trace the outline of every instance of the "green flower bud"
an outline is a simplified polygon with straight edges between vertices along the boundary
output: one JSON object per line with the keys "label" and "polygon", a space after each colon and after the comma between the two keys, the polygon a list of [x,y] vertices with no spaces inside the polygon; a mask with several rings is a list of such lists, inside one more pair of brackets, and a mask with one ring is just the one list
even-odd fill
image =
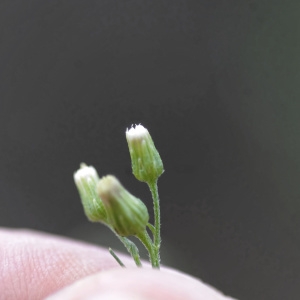
{"label": "green flower bud", "polygon": [[105,209],[103,204],[96,190],[96,187],[99,180],[99,177],[94,167],[85,165],[86,164],[82,163],[79,170],[74,173],[74,180],[80,196],[85,213],[88,219],[93,222],[104,222],[105,224],[107,218]]}
{"label": "green flower bud", "polygon": [[128,144],[130,154],[131,158],[132,166],[133,173],[136,178],[142,182],[151,183],[155,182],[158,178],[164,171],[163,164],[159,154],[149,133],[147,129],[141,125],[136,125],[135,127],[131,127],[130,129],[126,131],[126,137]]}
{"label": "green flower bud", "polygon": [[136,235],[144,231],[149,220],[149,216],[147,208],[141,200],[135,197],[128,192],[114,176],[109,175],[100,179],[97,186],[98,193],[103,202],[106,212],[107,212],[108,222],[120,236],[126,237],[132,235]]}

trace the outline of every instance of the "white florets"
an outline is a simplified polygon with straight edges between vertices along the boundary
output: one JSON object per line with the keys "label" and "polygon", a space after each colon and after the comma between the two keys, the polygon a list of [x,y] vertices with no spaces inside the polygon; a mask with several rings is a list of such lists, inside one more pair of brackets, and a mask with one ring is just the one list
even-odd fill
{"label": "white florets", "polygon": [[81,182],[83,180],[88,180],[91,178],[97,178],[98,176],[97,172],[94,167],[90,166],[83,165],[79,170],[74,173],[74,180],[77,184]]}
{"label": "white florets", "polygon": [[140,124],[138,125],[132,125],[131,128],[126,130],[126,135],[127,139],[138,139],[147,136],[149,133],[147,129],[143,126]]}

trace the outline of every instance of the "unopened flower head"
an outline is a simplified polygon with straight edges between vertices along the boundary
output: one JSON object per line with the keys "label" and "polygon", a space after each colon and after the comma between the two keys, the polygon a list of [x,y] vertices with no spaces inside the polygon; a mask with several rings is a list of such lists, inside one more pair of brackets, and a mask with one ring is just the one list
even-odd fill
{"label": "unopened flower head", "polygon": [[147,208],[142,201],[129,193],[121,184],[116,177],[109,175],[100,179],[97,186],[98,193],[104,204],[107,214],[108,222],[120,236],[125,236],[136,235],[144,231],[149,220],[149,216]]}
{"label": "unopened flower head", "polygon": [[136,125],[126,130],[126,137],[128,144],[130,154],[131,158],[132,166],[133,173],[137,179],[143,182],[151,183],[157,180],[164,170],[162,161],[159,154],[149,133],[147,129],[141,125]]}
{"label": "unopened flower head", "polygon": [[74,173],[74,180],[80,196],[85,213],[87,217],[90,221],[97,222],[106,222],[107,217],[106,216],[106,212],[103,204],[96,190],[97,184],[99,180],[99,177],[94,167],[86,165],[82,163],[80,169]]}

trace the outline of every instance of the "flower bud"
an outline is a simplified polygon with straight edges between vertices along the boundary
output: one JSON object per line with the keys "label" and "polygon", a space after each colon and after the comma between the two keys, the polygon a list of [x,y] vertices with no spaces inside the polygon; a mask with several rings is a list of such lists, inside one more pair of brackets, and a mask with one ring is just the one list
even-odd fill
{"label": "flower bud", "polygon": [[103,202],[106,212],[107,212],[108,222],[120,236],[125,236],[136,235],[144,231],[149,220],[149,216],[147,208],[141,200],[135,197],[128,192],[114,176],[109,175],[100,179],[97,186],[97,190],[99,195]]}
{"label": "flower bud", "polygon": [[132,168],[134,176],[140,181],[148,183],[152,183],[157,180],[160,175],[164,172],[163,164],[159,154],[149,133],[147,129],[141,125],[137,125],[126,130],[126,137],[128,144],[132,164]]}
{"label": "flower bud", "polygon": [[104,222],[105,224],[107,218],[105,209],[103,204],[98,194],[97,195],[96,187],[99,180],[99,177],[94,167],[86,165],[82,163],[79,170],[74,173],[74,180],[78,190],[81,199],[85,214],[90,221],[95,222]]}

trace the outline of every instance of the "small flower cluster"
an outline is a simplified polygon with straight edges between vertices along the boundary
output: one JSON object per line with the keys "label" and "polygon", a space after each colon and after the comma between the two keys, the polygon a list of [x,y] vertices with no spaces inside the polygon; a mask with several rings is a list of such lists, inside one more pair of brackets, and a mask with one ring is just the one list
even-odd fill
{"label": "small flower cluster", "polygon": [[[137,248],[135,244],[126,237],[135,236],[140,239],[145,246],[149,253],[150,260],[153,267],[159,268],[160,260],[159,256],[160,238],[160,222],[159,201],[157,189],[157,180],[164,170],[161,158],[147,129],[141,125],[136,125],[126,130],[126,137],[128,144],[131,159],[133,175],[139,180],[147,183],[152,194],[154,206],[154,215],[155,225],[149,224],[149,214],[147,208],[144,203],[126,190],[115,176],[109,175],[99,178],[98,174],[94,167],[81,164],[79,170],[74,173],[74,180],[78,190],[86,216],[91,222],[101,222],[110,228],[124,244],[127,249],[134,259],[137,265],[141,266]],[[146,229],[148,225],[153,234],[153,241],[149,236]],[[110,250],[112,254],[121,265],[119,258]]]}

